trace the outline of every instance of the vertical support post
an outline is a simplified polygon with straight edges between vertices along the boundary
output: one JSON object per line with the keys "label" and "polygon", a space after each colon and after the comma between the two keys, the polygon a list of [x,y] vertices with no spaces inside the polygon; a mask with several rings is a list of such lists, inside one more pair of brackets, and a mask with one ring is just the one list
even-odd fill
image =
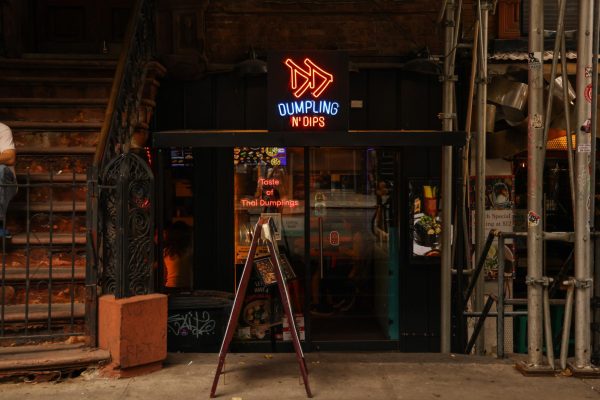
{"label": "vertical support post", "polygon": [[575,278],[577,282],[575,292],[575,358],[574,367],[578,369],[591,367],[590,301],[591,295],[590,234],[590,170],[591,136],[591,78],[593,15],[594,13],[593,0],[580,0],[579,15],[577,73],[576,92],[577,96],[576,113],[576,125],[577,129],[576,138],[577,150],[575,159],[576,185],[575,230]]}
{"label": "vertical support post", "polygon": [[548,363],[553,370],[555,366],[553,343],[553,337],[551,325],[551,316],[549,296],[549,285],[553,279],[545,278],[545,282],[543,286],[543,304],[544,324],[545,338],[547,358]]}
{"label": "vertical support post", "polygon": [[504,359],[504,282],[505,265],[504,242],[504,238],[501,232],[498,238],[498,289],[497,312],[497,358]]}
{"label": "vertical support post", "polygon": [[[487,68],[488,40],[488,20],[490,4],[486,1],[478,2],[478,11],[480,23],[481,36],[480,45],[479,76],[477,92],[477,125],[476,148],[476,197],[475,202],[476,206],[475,215],[475,243],[476,247],[475,258],[478,261],[483,253],[484,244],[486,240],[485,223],[485,204],[486,192],[485,181],[486,173],[485,169],[486,159],[486,120],[487,86],[488,81]],[[484,294],[484,278],[481,274],[477,280],[474,301],[474,311],[481,311],[483,306]],[[485,344],[484,340],[485,330],[483,327],[483,333],[477,338],[476,351],[477,355],[483,355]]]}
{"label": "vertical support post", "polygon": [[[592,119],[591,117],[592,129],[591,133],[592,139],[592,152],[591,157],[592,163],[591,174],[591,210],[592,214],[591,221],[591,231],[595,231],[596,208],[595,204],[596,186],[596,170],[597,166],[596,149],[596,145],[598,122],[598,57],[600,50],[600,2],[595,0],[594,5],[594,21],[592,69],[592,93],[597,94],[592,97]],[[597,235],[592,242],[593,253],[591,260],[591,265],[593,266],[594,288],[594,297],[600,296],[600,267],[598,264],[600,261],[600,244]],[[600,333],[597,329],[593,331],[592,344],[593,351],[592,360],[597,365],[600,361]],[[596,324],[600,323],[600,307],[596,306],[594,310],[593,320]]]}
{"label": "vertical support post", "polygon": [[98,260],[97,247],[98,207],[97,203],[98,195],[98,175],[96,166],[92,166],[88,168],[87,177],[87,188],[86,211],[87,209],[86,228],[87,231],[86,238],[87,245],[86,252],[85,303],[85,331],[88,341],[86,344],[93,347],[97,346],[97,317],[98,313],[97,300],[97,264]]}
{"label": "vertical support post", "polygon": [[544,145],[543,141],[544,119],[543,89],[544,85],[543,70],[543,24],[544,20],[543,7],[543,0],[530,0],[529,49],[529,97],[528,156],[527,201],[528,206],[527,267],[528,318],[527,322],[528,334],[528,363],[531,368],[535,368],[543,363],[542,342],[542,288],[539,283],[543,274],[542,261],[543,253],[542,222],[543,206],[542,202],[543,194],[543,179]]}
{"label": "vertical support post", "polygon": [[[452,263],[451,241],[452,217],[452,146],[443,146],[442,151],[442,217],[441,286],[440,347],[441,353],[451,353],[451,297],[452,277],[451,273]],[[445,15],[445,40],[443,82],[443,109],[442,114],[444,131],[452,131],[453,125],[452,121],[454,92],[454,58],[455,4],[454,0],[447,0]]]}
{"label": "vertical support post", "polygon": [[563,285],[568,285],[567,290],[565,306],[564,312],[563,327],[562,337],[561,341],[560,358],[560,366],[561,370],[565,370],[567,366],[567,359],[569,347],[569,341],[571,326],[572,312],[573,308],[574,286],[575,280],[572,278],[563,282]]}

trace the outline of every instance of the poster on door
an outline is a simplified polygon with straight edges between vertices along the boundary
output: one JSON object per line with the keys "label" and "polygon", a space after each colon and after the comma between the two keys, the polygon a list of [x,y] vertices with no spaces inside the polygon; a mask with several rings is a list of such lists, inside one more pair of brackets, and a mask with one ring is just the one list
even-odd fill
{"label": "poster on door", "polygon": [[419,179],[409,181],[409,233],[411,248],[411,254],[414,259],[423,261],[430,259],[433,261],[438,261],[441,249],[442,226],[441,213],[441,187],[438,180],[429,180]]}

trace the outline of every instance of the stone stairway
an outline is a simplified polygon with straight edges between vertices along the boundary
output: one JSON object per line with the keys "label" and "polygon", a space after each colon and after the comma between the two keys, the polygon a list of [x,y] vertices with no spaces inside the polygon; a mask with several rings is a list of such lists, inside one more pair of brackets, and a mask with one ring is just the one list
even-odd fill
{"label": "stone stairway", "polygon": [[[116,61],[110,60],[42,58],[0,59],[0,121],[12,128],[17,152],[16,168],[19,191],[8,208],[7,227],[13,237],[4,243],[4,261],[0,260],[0,303],[4,302],[4,307],[0,307],[0,345],[51,334],[58,339],[84,333],[86,254],[86,172],[93,161],[111,90]],[[154,108],[154,98],[158,84],[156,79],[164,74],[164,69],[159,65],[154,64],[147,77],[142,103],[146,117],[137,128],[141,130],[148,130],[148,119]]]}

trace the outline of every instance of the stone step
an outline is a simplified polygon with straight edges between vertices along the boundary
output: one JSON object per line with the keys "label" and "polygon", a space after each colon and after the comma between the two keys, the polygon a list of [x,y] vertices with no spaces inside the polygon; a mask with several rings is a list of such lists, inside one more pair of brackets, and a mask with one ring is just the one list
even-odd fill
{"label": "stone step", "polygon": [[98,77],[113,78],[116,68],[117,62],[114,60],[91,60],[69,59],[51,59],[31,58],[7,59],[0,59],[0,75],[5,76],[44,76],[67,77]]}
{"label": "stone step", "polygon": [[[50,276],[50,269],[48,266],[42,267],[30,267],[30,270],[28,274],[25,268],[6,268],[4,275],[4,282],[9,284],[14,282],[18,282],[22,283],[28,279],[32,281],[48,280]],[[84,280],[86,275],[85,267],[76,267],[72,269],[69,267],[51,267],[53,281],[68,281],[73,280],[80,282]],[[0,288],[0,299],[2,298]]]}
{"label": "stone step", "polygon": [[80,131],[78,132],[90,131],[99,132],[103,125],[102,121],[89,122],[75,121],[68,122],[54,121],[34,121],[30,120],[22,121],[16,121],[4,120],[3,123],[11,128],[15,132],[65,132]]}
{"label": "stone step", "polygon": [[43,121],[66,122],[98,122],[103,121],[105,115],[107,103],[107,99],[72,98],[52,99],[7,98],[0,98],[0,120],[19,120],[23,121],[28,120]]}
{"label": "stone step", "polygon": [[[29,240],[29,244],[34,246],[37,245],[49,245],[51,242],[50,234],[47,232],[30,234]],[[72,233],[53,233],[52,238],[52,245],[68,245],[72,244]],[[28,239],[26,233],[19,233],[17,234],[13,234],[11,241],[11,245],[26,245]],[[76,232],[75,237],[75,244],[81,245],[86,244],[86,233]]]}
{"label": "stone step", "polygon": [[[82,212],[86,210],[86,202],[78,201],[74,203],[69,201],[56,201],[52,203],[52,211],[58,213],[71,212],[73,211],[78,212]],[[50,212],[50,202],[29,202],[29,208],[30,212]],[[10,210],[15,211],[23,211],[27,210],[27,203],[19,202],[11,202],[9,208]]]}
{"label": "stone step", "polygon": [[[5,323],[25,322],[26,308],[25,304],[19,304],[17,305],[4,305],[4,319]],[[48,320],[49,313],[48,310],[48,304],[30,304],[27,311],[28,321],[33,322],[44,322]],[[70,319],[72,314],[71,311],[71,303],[53,303],[51,306],[51,313],[50,313],[52,320]],[[85,315],[85,304],[81,303],[74,303],[73,317],[78,318],[83,318]]]}
{"label": "stone step", "polygon": [[32,98],[109,98],[112,84],[112,78],[76,77],[30,76],[32,77],[14,76],[0,76],[0,91],[3,97]]}
{"label": "stone step", "polygon": [[107,350],[85,347],[81,344],[39,344],[32,346],[24,346],[0,347],[0,376],[18,376],[24,372],[28,373],[33,372],[40,371],[44,372],[70,370],[76,368],[83,368],[109,362],[110,358],[110,354]]}
{"label": "stone step", "polygon": [[[47,182],[51,179],[49,173],[37,173],[31,174],[21,173],[17,173],[17,181],[21,184],[27,183],[28,178],[31,183]],[[63,173],[52,175],[53,182],[60,183],[70,182],[74,181],[80,183],[85,182],[87,178],[87,174],[77,174],[73,175],[72,173]]]}
{"label": "stone step", "polygon": [[67,156],[62,154],[58,155],[42,154],[22,154],[17,156],[17,162],[15,168],[17,174],[47,174],[52,170],[55,177],[62,174],[72,176],[73,171],[77,174],[85,174],[88,168],[92,163],[93,159],[92,154],[80,155],[73,155]]}

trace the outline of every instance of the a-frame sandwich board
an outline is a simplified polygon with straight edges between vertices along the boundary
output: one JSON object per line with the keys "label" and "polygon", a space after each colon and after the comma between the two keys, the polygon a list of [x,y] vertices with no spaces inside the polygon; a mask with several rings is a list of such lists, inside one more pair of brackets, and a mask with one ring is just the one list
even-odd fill
{"label": "a-frame sandwich board", "polygon": [[260,241],[266,242],[272,264],[276,275],[278,287],[285,314],[289,323],[290,331],[292,337],[292,341],[307,395],[311,399],[312,395],[308,379],[308,371],[304,355],[301,346],[291,305],[289,292],[282,271],[280,255],[274,238],[274,224],[270,217],[260,217],[254,229],[253,235],[250,247],[239,284],[219,355],[218,365],[211,390],[210,397],[214,398],[220,376],[223,372],[225,360],[227,354],[236,329],[254,264],[254,260],[258,245]]}

